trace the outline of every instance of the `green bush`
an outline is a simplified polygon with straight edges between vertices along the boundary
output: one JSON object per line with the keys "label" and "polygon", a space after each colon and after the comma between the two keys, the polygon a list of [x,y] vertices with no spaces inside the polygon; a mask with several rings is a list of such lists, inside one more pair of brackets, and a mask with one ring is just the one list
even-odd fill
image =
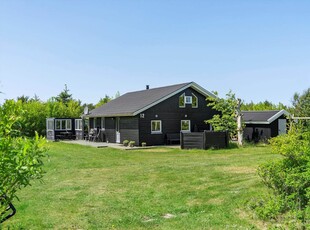
{"label": "green bush", "polygon": [[283,158],[277,161],[269,162],[262,165],[258,168],[258,173],[265,185],[273,191],[273,197],[265,200],[262,205],[258,205],[254,208],[262,218],[273,218],[277,215],[294,216],[298,223],[307,224],[305,220],[310,219],[309,213],[310,197],[310,130],[301,129],[298,125],[292,124],[290,131],[285,135],[278,136],[270,141],[272,148],[275,153],[281,154]]}
{"label": "green bush", "polygon": [[129,147],[134,147],[135,145],[135,141],[130,141],[129,143]]}
{"label": "green bush", "polygon": [[128,146],[129,142],[128,140],[124,140],[123,143],[124,146]]}
{"label": "green bush", "polygon": [[34,179],[39,179],[43,177],[44,172],[42,167],[43,163],[42,159],[45,155],[46,151],[45,144],[45,139],[40,138],[36,132],[35,138],[26,138],[21,136],[22,118],[20,115],[24,113],[20,106],[12,101],[7,101],[4,105],[0,106],[0,197],[6,196],[6,200],[0,202],[0,220],[1,220],[8,203],[12,201],[16,196],[16,192],[24,187],[31,185],[31,181]]}

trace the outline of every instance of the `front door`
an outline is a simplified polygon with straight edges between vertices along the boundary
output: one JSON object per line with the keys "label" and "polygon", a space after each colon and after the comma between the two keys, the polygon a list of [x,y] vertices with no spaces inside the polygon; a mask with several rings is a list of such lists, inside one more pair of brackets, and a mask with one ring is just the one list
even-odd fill
{"label": "front door", "polygon": [[116,117],[116,125],[115,123],[116,127],[116,143],[120,143],[120,118],[118,117]]}
{"label": "front door", "polygon": [[278,122],[278,133],[279,135],[284,134],[286,134],[286,119],[279,119]]}
{"label": "front door", "polygon": [[56,119],[52,118],[48,118],[46,121],[46,136],[48,140],[55,140],[55,133],[54,120]]}

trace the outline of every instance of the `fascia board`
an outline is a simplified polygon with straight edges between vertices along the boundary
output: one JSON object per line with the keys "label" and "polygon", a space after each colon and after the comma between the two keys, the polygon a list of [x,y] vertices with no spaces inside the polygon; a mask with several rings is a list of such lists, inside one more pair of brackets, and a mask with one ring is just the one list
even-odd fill
{"label": "fascia board", "polygon": [[194,82],[192,82],[191,84],[191,88],[192,87],[197,91],[201,93],[203,95],[207,97],[208,96],[215,97],[213,98],[217,98],[219,97],[209,91],[200,86]]}
{"label": "fascia board", "polygon": [[284,115],[289,116],[289,114],[286,110],[282,110],[280,111],[276,114],[267,120],[270,124],[271,123],[284,114]]}
{"label": "fascia board", "polygon": [[243,122],[246,124],[271,124],[269,122],[261,121],[252,121],[254,122],[249,121],[247,122]]}
{"label": "fascia board", "polygon": [[122,117],[135,116],[131,113],[127,113],[129,114],[115,114],[99,115],[93,116],[89,115],[83,116],[86,118],[93,118],[108,117]]}

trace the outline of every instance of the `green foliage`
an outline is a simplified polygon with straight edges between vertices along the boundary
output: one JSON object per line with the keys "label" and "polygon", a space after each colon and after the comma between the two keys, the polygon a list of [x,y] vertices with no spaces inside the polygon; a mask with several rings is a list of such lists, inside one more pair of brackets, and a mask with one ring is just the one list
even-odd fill
{"label": "green foliage", "polygon": [[[208,103],[207,105],[211,107],[220,113],[213,116],[213,118],[206,121],[204,121],[210,124],[211,124],[215,131],[229,131],[230,135],[232,136],[236,135],[237,131],[236,112],[237,105],[238,103],[234,93],[230,92],[226,94],[226,98],[213,97],[209,96],[207,99]],[[216,93],[215,91],[215,95],[219,95]]]}
{"label": "green foliage", "polygon": [[113,99],[107,95],[105,95],[105,97],[100,99],[99,101],[95,106],[95,108],[97,108],[107,103]]}
{"label": "green foliage", "polygon": [[294,114],[295,116],[306,117],[310,117],[310,88],[306,89],[301,95],[297,93],[294,94],[292,103],[293,103],[294,110]]}
{"label": "green foliage", "polygon": [[250,111],[256,111],[273,110],[280,110],[285,109],[283,110],[288,110],[288,107],[281,103],[280,103],[277,105],[272,103],[267,100],[266,101],[257,103],[252,102],[252,101],[249,103],[242,103],[241,108],[241,110]]}
{"label": "green foliage", "polygon": [[[293,99],[292,104],[293,102],[293,106],[292,115],[293,113],[295,117],[310,117],[310,87],[301,94],[295,93]],[[299,120],[299,121],[305,129],[309,129],[310,127],[310,119],[301,119],[303,120]]]}
{"label": "green foliage", "polygon": [[[0,179],[1,177],[0,186],[0,196],[5,194],[9,203],[16,196],[16,192],[22,188],[30,185],[31,180],[43,178],[43,170],[42,168],[43,164],[42,159],[45,155],[46,150],[45,145],[45,140],[41,138],[36,134],[34,139],[29,139],[21,136],[21,130],[24,112],[21,107],[21,101],[16,103],[14,100],[7,100],[3,106],[0,106]],[[0,203],[0,219],[2,214],[6,207],[7,203]]]}
{"label": "green foliage", "polygon": [[[266,186],[270,188],[273,192],[274,196],[272,199],[279,200],[270,204],[270,198],[263,206],[264,211],[258,211],[265,214],[261,215],[268,218],[271,213],[267,210],[274,208],[278,213],[272,213],[272,216],[289,213],[290,215],[294,213],[296,219],[306,224],[304,220],[310,219],[309,213],[310,197],[310,130],[304,130],[299,127],[298,124],[292,124],[288,134],[279,136],[270,141],[274,153],[282,154],[283,158],[278,161],[269,162],[260,166],[258,170],[259,175],[262,179]],[[281,208],[277,208],[280,204]]]}
{"label": "green foliage", "polygon": [[129,140],[124,140],[123,143],[124,146],[128,146],[129,142]]}
{"label": "green foliage", "polygon": [[135,141],[130,141],[128,144],[129,147],[134,147],[135,145]]}
{"label": "green foliage", "polygon": [[40,136],[41,135],[45,135],[46,127],[46,104],[39,101],[30,100],[30,101],[22,103],[23,104],[18,103],[21,101],[16,102],[16,104],[20,104],[21,107],[24,112],[22,118],[21,116],[22,135],[28,136],[29,137],[33,137],[35,136],[35,132],[38,132]]}
{"label": "green foliage", "polygon": [[71,90],[68,89],[66,84],[65,83],[65,87],[63,91],[55,98],[57,100],[55,101],[61,102],[66,105],[72,100],[73,100],[72,95],[73,94],[69,94],[69,91]]}

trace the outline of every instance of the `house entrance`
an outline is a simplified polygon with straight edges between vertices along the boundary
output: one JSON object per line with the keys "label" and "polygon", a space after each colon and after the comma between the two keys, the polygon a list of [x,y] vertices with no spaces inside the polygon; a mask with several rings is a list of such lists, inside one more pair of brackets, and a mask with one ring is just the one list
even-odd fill
{"label": "house entrance", "polygon": [[115,120],[116,124],[114,125],[116,125],[115,130],[116,128],[116,143],[120,143],[120,118],[118,117],[116,117],[116,122]]}
{"label": "house entrance", "polygon": [[279,135],[284,134],[286,134],[286,119],[279,119],[278,122],[278,133]]}
{"label": "house entrance", "polygon": [[52,118],[48,118],[47,120],[46,118],[46,129],[47,139],[50,140],[55,140],[55,133],[54,120],[56,119]]}

